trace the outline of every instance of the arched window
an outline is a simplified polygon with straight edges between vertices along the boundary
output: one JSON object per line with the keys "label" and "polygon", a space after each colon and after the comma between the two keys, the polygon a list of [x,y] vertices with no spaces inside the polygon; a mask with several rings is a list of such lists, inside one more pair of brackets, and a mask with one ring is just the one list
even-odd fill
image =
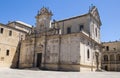
{"label": "arched window", "polygon": [[115,59],[113,54],[111,55],[110,56],[110,61],[114,61]]}
{"label": "arched window", "polygon": [[87,57],[89,60],[90,56],[90,53],[88,48],[87,53]]}
{"label": "arched window", "polygon": [[104,55],[104,61],[108,61],[108,56],[106,55]]}
{"label": "arched window", "polygon": [[120,61],[120,54],[117,54],[116,56],[116,60],[119,61]]}

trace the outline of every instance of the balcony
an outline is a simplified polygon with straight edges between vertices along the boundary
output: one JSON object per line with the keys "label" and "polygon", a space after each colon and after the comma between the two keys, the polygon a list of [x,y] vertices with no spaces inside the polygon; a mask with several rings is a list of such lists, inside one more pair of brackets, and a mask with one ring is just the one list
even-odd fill
{"label": "balcony", "polygon": [[103,61],[102,64],[120,64],[120,61]]}
{"label": "balcony", "polygon": [[103,52],[120,52],[120,49],[114,49],[106,50],[104,47]]}

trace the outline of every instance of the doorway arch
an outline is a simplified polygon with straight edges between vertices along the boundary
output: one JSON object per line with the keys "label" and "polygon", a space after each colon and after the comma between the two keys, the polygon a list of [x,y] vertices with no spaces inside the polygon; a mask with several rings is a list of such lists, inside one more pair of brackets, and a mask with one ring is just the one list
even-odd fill
{"label": "doorway arch", "polygon": [[108,71],[108,66],[105,66],[105,70]]}

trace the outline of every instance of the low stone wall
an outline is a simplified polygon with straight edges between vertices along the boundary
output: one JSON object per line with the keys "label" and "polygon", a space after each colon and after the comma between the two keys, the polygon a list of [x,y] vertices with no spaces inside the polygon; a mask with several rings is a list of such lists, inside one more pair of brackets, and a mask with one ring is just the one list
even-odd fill
{"label": "low stone wall", "polygon": [[93,66],[94,67],[90,66],[78,65],[62,64],[58,65],[59,64],[45,64],[45,66],[42,66],[46,69],[51,70],[55,70],[68,71],[77,71],[84,72],[95,71],[97,69]]}

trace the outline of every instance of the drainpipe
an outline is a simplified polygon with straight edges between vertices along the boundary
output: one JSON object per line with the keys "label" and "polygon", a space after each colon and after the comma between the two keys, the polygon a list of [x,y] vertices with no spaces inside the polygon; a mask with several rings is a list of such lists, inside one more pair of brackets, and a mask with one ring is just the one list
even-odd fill
{"label": "drainpipe", "polygon": [[59,32],[59,49],[58,60],[58,70],[60,70],[60,58],[61,46],[61,34]]}

